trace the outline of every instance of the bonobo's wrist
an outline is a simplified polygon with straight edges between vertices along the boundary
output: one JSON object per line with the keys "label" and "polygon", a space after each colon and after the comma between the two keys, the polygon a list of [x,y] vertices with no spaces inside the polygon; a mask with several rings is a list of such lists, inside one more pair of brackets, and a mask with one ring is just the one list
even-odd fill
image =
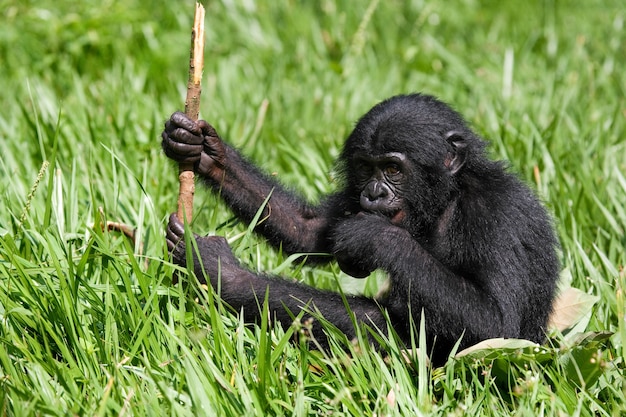
{"label": "bonobo's wrist", "polygon": [[223,176],[224,168],[223,164],[218,162],[209,154],[203,151],[200,158],[196,166],[196,173],[206,179],[215,179],[219,178]]}

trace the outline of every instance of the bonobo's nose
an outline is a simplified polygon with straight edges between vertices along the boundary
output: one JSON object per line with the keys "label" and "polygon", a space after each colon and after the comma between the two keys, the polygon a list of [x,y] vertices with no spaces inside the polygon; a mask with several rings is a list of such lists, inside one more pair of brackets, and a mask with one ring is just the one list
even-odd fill
{"label": "bonobo's nose", "polygon": [[387,187],[383,186],[380,181],[371,181],[365,188],[362,193],[362,197],[366,197],[370,201],[375,201],[388,195]]}
{"label": "bonobo's nose", "polygon": [[378,181],[373,181],[368,183],[361,193],[360,200],[360,204],[362,208],[368,211],[379,211],[387,204],[386,200],[390,193],[388,187]]}

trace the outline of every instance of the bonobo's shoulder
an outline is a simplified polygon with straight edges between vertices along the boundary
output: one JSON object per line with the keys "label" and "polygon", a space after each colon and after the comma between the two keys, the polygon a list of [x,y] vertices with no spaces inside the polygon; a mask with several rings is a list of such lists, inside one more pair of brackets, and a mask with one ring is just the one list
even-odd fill
{"label": "bonobo's shoulder", "polygon": [[477,216],[484,216],[496,222],[502,216],[509,217],[518,212],[531,213],[540,217],[545,215],[545,211],[535,193],[528,184],[521,180],[519,176],[509,171],[503,162],[492,165],[491,169],[470,173],[465,176],[460,199],[461,206],[466,215]]}

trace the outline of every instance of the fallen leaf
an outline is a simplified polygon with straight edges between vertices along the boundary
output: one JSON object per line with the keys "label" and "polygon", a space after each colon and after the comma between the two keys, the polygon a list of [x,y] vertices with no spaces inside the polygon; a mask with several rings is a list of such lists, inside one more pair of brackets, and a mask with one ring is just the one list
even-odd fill
{"label": "fallen leaf", "polygon": [[581,321],[591,310],[593,306],[600,298],[589,294],[575,288],[570,287],[561,292],[553,304],[553,310],[549,318],[548,329],[556,329],[562,332],[573,327]]}

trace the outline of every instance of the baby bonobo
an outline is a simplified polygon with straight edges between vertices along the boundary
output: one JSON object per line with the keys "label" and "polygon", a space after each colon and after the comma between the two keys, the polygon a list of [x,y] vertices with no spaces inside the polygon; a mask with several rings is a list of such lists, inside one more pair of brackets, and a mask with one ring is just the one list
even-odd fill
{"label": "baby bonobo", "polygon": [[[307,202],[258,169],[219,137],[214,128],[204,121],[194,122],[178,111],[171,116],[162,135],[162,146],[167,156],[178,162],[190,162],[206,185],[217,192],[240,219],[249,223],[267,198],[272,195],[255,230],[286,253],[329,253],[327,257],[309,256],[307,262],[328,262],[335,259],[343,271],[355,277],[364,277],[378,268],[389,274],[390,288],[381,300],[351,295],[346,300],[358,321],[384,330],[386,321],[382,310],[386,310],[396,333],[408,344],[411,323],[419,323],[423,311],[432,361],[442,364],[460,337],[462,348],[493,337],[521,338],[542,342],[558,276],[557,241],[549,216],[531,190],[515,176],[507,171],[504,162],[490,160],[485,153],[486,143],[470,129],[462,117],[443,102],[424,94],[395,96],[376,105],[360,119],[346,141],[339,162],[343,186],[314,205]],[[258,300],[263,300],[267,290],[272,317],[287,326],[302,309],[317,311],[351,338],[356,332],[340,294],[250,271],[236,260],[224,237],[195,237],[202,262],[195,258],[194,269],[198,280],[208,279],[215,288],[219,277],[222,299],[238,310],[243,309],[247,321],[255,321],[259,316]],[[175,263],[185,265],[186,260],[182,221],[172,214],[167,230],[167,242]],[[323,346],[326,339],[320,325],[314,325],[313,334]]]}

